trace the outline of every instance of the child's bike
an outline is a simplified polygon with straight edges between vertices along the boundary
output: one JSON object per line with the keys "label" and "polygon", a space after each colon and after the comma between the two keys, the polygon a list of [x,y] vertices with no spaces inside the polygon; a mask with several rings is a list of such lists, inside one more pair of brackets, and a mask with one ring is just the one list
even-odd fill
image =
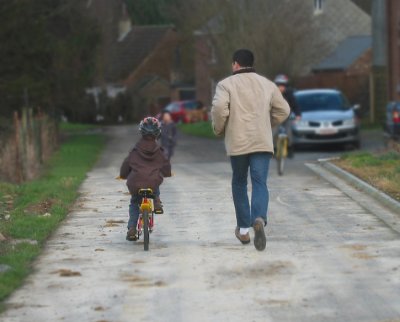
{"label": "child's bike", "polygon": [[139,218],[137,224],[137,238],[138,240],[143,233],[144,239],[144,250],[147,251],[149,250],[149,243],[150,233],[152,232],[154,224],[154,200],[155,196],[152,189],[148,188],[139,189],[138,193],[141,198],[141,201],[139,205]]}
{"label": "child's bike", "polygon": [[287,135],[285,127],[282,125],[279,126],[277,141],[276,146],[276,152],[275,157],[277,161],[278,173],[279,175],[283,175],[284,170],[285,160],[288,154],[288,135]]}

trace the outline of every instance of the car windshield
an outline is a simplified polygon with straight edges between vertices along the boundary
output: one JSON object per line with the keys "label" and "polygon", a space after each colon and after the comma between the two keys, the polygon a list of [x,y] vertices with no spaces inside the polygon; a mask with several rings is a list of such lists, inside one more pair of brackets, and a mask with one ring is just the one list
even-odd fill
{"label": "car windshield", "polygon": [[350,106],[346,98],[342,94],[335,92],[323,92],[319,93],[298,93],[296,96],[296,100],[302,112],[317,111],[340,111],[349,110]]}
{"label": "car windshield", "polygon": [[184,108],[188,110],[192,110],[196,109],[198,105],[197,101],[186,101],[188,102],[184,102]]}

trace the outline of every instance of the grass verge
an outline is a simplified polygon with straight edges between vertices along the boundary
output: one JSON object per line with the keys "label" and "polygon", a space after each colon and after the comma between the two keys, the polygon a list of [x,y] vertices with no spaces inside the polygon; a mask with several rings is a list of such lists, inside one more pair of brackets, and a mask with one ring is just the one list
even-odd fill
{"label": "grass verge", "polygon": [[206,122],[186,123],[182,123],[178,125],[179,130],[186,134],[202,137],[211,138],[216,138],[215,134],[214,136],[210,120]]}
{"label": "grass verge", "polygon": [[356,176],[395,199],[395,200],[400,201],[400,153],[394,150],[390,150],[381,153],[373,154],[369,152],[360,152],[343,155],[340,159],[333,162],[333,163]]}
{"label": "grass verge", "polygon": [[68,213],[71,206],[78,196],[78,189],[86,175],[97,159],[105,143],[105,137],[100,134],[82,134],[81,131],[86,131],[87,127],[79,125],[80,129],[73,129],[74,134],[68,136],[46,166],[43,176],[38,179],[19,185],[0,182],[0,303],[14,290],[19,287],[24,279],[31,271],[32,262],[40,252],[46,240]]}
{"label": "grass verge", "polygon": [[65,122],[61,122],[60,125],[60,131],[64,134],[79,134],[92,130],[99,129],[98,125],[74,123]]}

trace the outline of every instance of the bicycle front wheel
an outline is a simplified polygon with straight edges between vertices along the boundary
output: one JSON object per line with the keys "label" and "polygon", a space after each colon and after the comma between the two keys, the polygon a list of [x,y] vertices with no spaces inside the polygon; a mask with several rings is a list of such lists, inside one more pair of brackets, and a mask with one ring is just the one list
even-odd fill
{"label": "bicycle front wheel", "polygon": [[282,176],[284,172],[285,158],[281,156],[277,160],[278,173],[281,177]]}
{"label": "bicycle front wheel", "polygon": [[142,213],[143,219],[143,224],[144,242],[144,250],[147,251],[149,250],[149,214],[148,210],[143,210],[143,215]]}

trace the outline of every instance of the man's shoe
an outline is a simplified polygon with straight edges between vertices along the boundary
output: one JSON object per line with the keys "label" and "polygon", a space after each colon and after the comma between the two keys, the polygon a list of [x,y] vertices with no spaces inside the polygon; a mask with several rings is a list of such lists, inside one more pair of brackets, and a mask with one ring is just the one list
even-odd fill
{"label": "man's shoe", "polygon": [[130,227],[128,231],[126,236],[126,240],[131,241],[136,241],[137,239],[137,232],[135,227]]}
{"label": "man's shoe", "polygon": [[254,241],[254,245],[257,250],[261,251],[265,249],[266,247],[266,237],[264,229],[264,221],[261,217],[257,217],[259,218],[256,218],[254,223],[253,226],[255,234]]}
{"label": "man's shoe", "polygon": [[235,231],[235,235],[239,240],[242,244],[249,244],[250,242],[250,237],[249,233],[247,233],[243,235],[240,234],[240,228],[238,227],[236,227]]}

